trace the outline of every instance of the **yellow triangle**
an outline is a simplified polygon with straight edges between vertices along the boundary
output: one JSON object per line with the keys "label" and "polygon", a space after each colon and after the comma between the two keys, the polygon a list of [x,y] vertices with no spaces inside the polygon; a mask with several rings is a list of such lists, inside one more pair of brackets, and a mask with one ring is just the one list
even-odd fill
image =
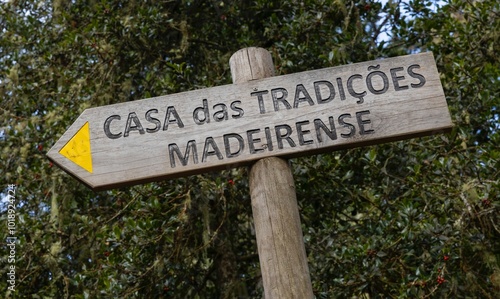
{"label": "yellow triangle", "polygon": [[92,173],[92,159],[90,143],[90,135],[89,124],[87,121],[78,131],[67,143],[59,152],[62,155],[89,172]]}

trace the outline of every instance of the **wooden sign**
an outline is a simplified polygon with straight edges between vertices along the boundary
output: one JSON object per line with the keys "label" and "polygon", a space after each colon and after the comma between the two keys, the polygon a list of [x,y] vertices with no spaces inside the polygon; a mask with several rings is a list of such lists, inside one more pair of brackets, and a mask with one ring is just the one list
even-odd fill
{"label": "wooden sign", "polygon": [[136,101],[86,109],[47,153],[50,160],[94,190],[100,190],[246,165],[255,160],[271,156],[292,157],[404,139],[446,131],[453,127],[432,53],[418,54],[335,67],[192,91]]}

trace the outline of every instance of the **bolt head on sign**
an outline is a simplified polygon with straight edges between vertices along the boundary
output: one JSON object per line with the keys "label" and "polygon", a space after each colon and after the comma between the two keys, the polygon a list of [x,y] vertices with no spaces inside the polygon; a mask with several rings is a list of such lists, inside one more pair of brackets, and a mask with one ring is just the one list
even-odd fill
{"label": "bolt head on sign", "polygon": [[101,190],[246,165],[258,159],[271,156],[294,157],[380,143],[445,132],[451,129],[452,124],[442,87],[432,53],[422,53],[310,71],[246,82],[203,89],[88,109],[84,111],[47,153],[50,160],[92,189]]}

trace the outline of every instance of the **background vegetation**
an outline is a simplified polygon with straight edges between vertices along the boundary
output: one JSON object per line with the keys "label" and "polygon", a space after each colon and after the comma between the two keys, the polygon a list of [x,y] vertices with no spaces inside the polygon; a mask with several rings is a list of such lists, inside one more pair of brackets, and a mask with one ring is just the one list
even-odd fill
{"label": "background vegetation", "polygon": [[500,1],[447,0],[437,3],[426,0],[390,0],[383,3],[366,0],[210,1],[190,0],[174,1],[65,0],[45,1],[0,1],[0,188],[5,194],[8,184],[16,184],[17,223],[16,292],[7,292],[7,206],[1,203],[2,245],[0,289],[4,298],[262,298],[262,287],[248,192],[247,169],[238,169],[94,193],[48,162],[45,153],[85,108],[231,83],[228,61],[233,52],[248,46],[261,46],[271,51],[278,75],[424,51],[434,51],[455,128],[448,134],[331,153],[292,160],[314,292],[317,298],[500,298],[500,128],[499,124],[500,74]]}

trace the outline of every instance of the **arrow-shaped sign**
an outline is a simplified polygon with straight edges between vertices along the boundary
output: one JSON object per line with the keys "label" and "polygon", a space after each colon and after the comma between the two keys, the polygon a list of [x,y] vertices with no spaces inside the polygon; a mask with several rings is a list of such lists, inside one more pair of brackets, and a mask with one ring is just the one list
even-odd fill
{"label": "arrow-shaped sign", "polygon": [[291,157],[410,138],[450,130],[452,124],[432,53],[424,53],[311,71],[253,81],[245,83],[221,86],[136,101],[86,109],[48,152],[48,158],[91,188],[97,190],[141,183],[245,165],[255,160],[270,156]]}

